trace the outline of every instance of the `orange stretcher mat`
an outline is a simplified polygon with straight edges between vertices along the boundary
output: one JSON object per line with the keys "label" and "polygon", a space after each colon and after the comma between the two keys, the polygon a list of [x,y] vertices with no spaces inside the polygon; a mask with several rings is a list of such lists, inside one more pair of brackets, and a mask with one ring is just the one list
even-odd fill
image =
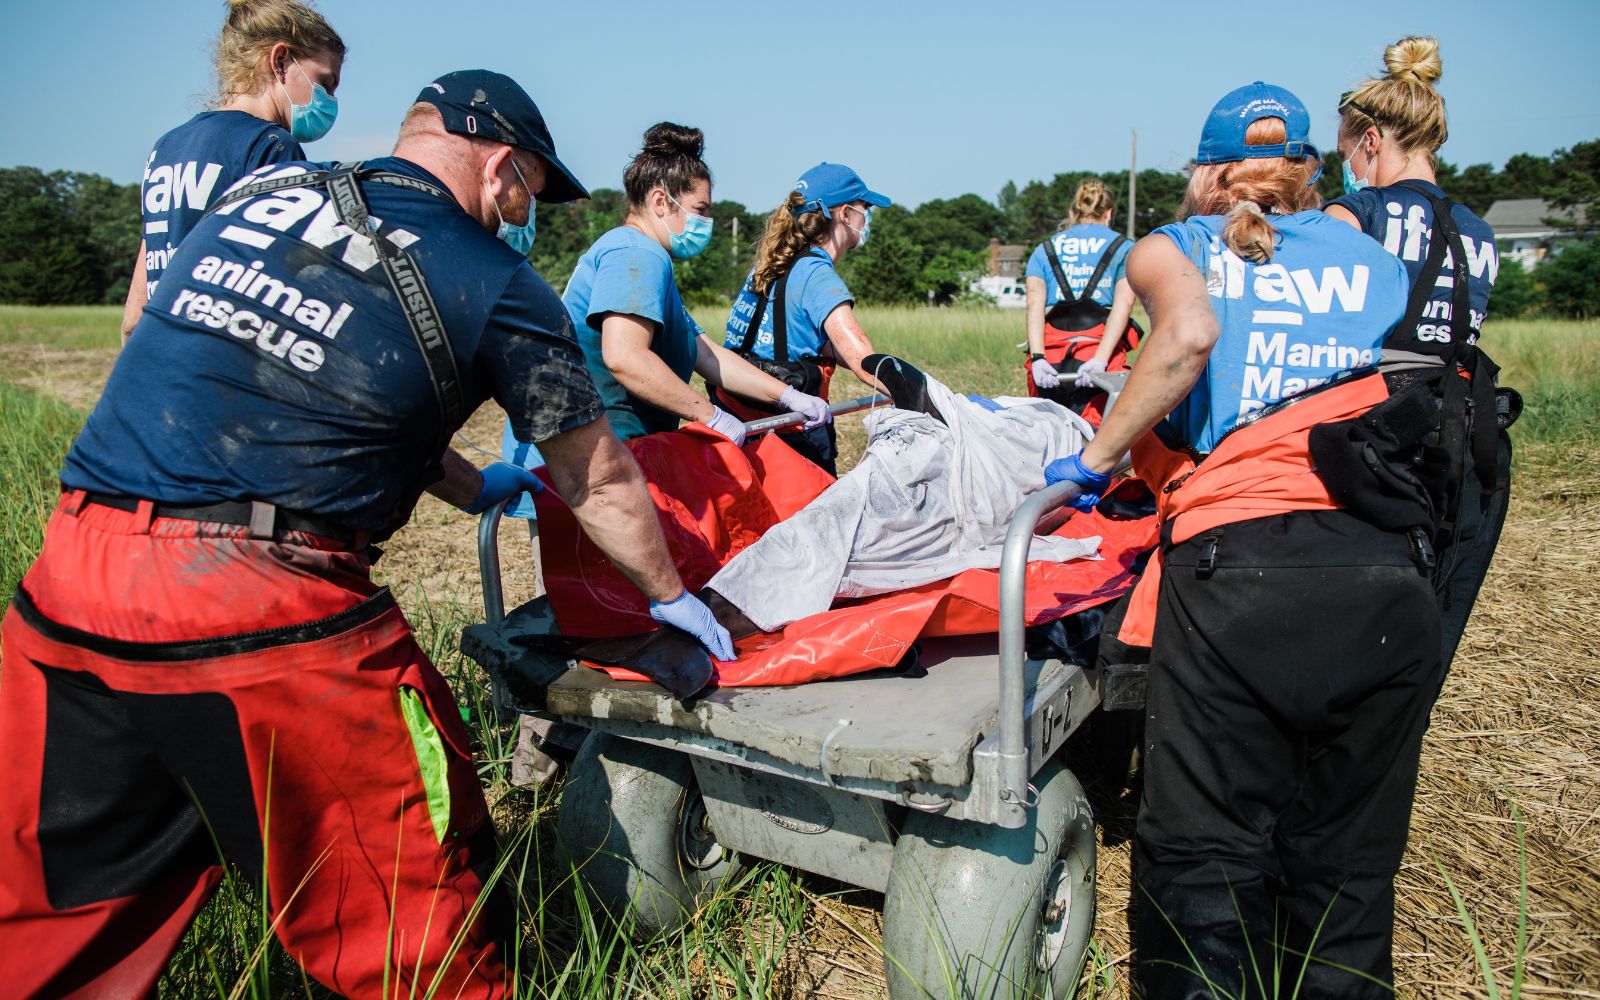
{"label": "orange stretcher mat", "polygon": [[[727,562],[774,524],[799,510],[834,481],[772,434],[739,447],[706,428],[689,425],[680,430],[635,439],[627,443],[646,476],[668,546],[686,586],[696,592]],[[737,643],[738,660],[718,663],[716,681],[721,686],[790,685],[897,665],[916,638],[988,633],[998,630],[998,571],[970,569],[950,579],[893,594],[852,601],[788,625],[780,632],[754,635]],[[552,488],[535,494],[544,582],[561,633],[589,637],[631,635],[654,630],[646,599],[586,536]],[[1054,533],[1066,537],[1102,536],[1101,559],[1030,563],[1025,601],[1028,625],[1051,621],[1112,600],[1133,587],[1132,563],[1158,541],[1155,517],[1117,521],[1095,513],[1079,513]],[[618,680],[647,680],[644,676],[620,668],[604,667]]]}

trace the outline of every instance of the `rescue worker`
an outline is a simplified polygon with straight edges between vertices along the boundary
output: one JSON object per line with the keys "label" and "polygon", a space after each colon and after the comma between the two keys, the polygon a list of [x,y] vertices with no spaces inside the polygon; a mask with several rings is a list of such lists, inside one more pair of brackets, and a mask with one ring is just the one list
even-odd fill
{"label": "rescue worker", "polygon": [[1320,157],[1308,140],[1310,117],[1293,93],[1258,82],[1223,96],[1205,122],[1181,217],[1140,241],[1128,259],[1128,279],[1155,324],[1139,364],[1098,434],[1079,454],[1050,463],[1045,479],[1080,484],[1076,507],[1091,507],[1126,451],[1157,498],[1163,542],[1137,587],[1118,638],[1153,646],[1149,664],[1143,788],[1134,848],[1136,975],[1148,999],[1255,994],[1281,958],[1303,997],[1391,997],[1393,878],[1404,850],[1423,734],[1439,682],[1438,619],[1416,534],[1384,530],[1342,509],[1313,469],[1308,443],[1318,427],[1367,414],[1390,396],[1376,365],[1386,335],[1406,311],[1406,269],[1378,245],[1316,210]]}
{"label": "rescue worker", "polygon": [[243,176],[265,165],[306,159],[301,143],[317,140],[330,131],[339,110],[336,98],[346,48],[340,36],[314,8],[297,0],[230,0],[214,59],[219,93],[216,109],[203,112],[159,138],[147,159],[140,190],[143,233],[124,308],[121,332],[125,343],[179,243],[209,207]]}
{"label": "rescue worker", "polygon": [[645,132],[643,146],[622,175],[628,213],[623,224],[602,235],[581,257],[563,295],[589,369],[617,434],[625,439],[678,428],[680,421],[698,421],[738,444],[744,443],[743,421],[690,388],[690,377],[698,372],[708,384],[806,415],[806,427],[819,427],[831,421],[826,401],[782,382],[705,336],[686,308],[673,277],[672,262],[690,259],[708,247],[712,233],[710,173],[702,158],[704,141],[702,131],[663,121]]}
{"label": "rescue worker", "polygon": [[[1027,371],[1029,394],[1056,400],[1082,415],[1102,392],[1089,380],[1092,373],[1127,369],[1126,354],[1134,347],[1141,332],[1131,318],[1134,295],[1124,273],[1132,242],[1109,228],[1115,204],[1102,182],[1090,177],[1076,187],[1066,226],[1032,251],[1025,269],[1026,323],[1029,360]],[[1096,421],[1100,411],[1097,405],[1089,415]],[[1063,386],[1063,375],[1073,376],[1069,386]]]}
{"label": "rescue worker", "polygon": [[[754,265],[734,303],[726,328],[725,346],[806,393],[827,399],[835,364],[841,362],[876,391],[879,383],[861,365],[875,351],[853,310],[853,296],[835,267],[843,254],[867,245],[873,209],[890,206],[891,199],[868,188],[856,172],[848,166],[823,162],[803,173],[784,202],[773,212],[757,247]],[[791,447],[830,474],[837,475],[837,432],[831,424],[779,433]],[[722,404],[750,420],[774,412],[754,401],[721,395]]]}
{"label": "rescue worker", "polygon": [[[1402,330],[1386,345],[1385,360],[1396,363],[1454,364],[1489,389],[1494,367],[1474,370],[1484,359],[1477,347],[1499,263],[1493,230],[1466,206],[1449,200],[1437,182],[1433,158],[1448,136],[1444,102],[1433,86],[1443,72],[1436,39],[1408,36],[1385,50],[1387,76],[1368,80],[1341,98],[1339,139],[1346,193],[1326,206],[1325,212],[1362,230],[1405,264],[1415,292],[1438,234],[1436,206],[1447,206],[1466,260],[1464,266],[1447,248],[1441,276],[1429,279],[1419,298],[1426,300],[1426,325]],[[1441,649],[1446,670],[1453,659],[1501,533],[1509,502],[1512,448],[1508,434],[1496,425],[1492,407],[1474,413],[1475,433],[1457,451],[1452,524],[1436,553],[1435,587],[1441,614]],[[1464,281],[1469,315],[1454,315],[1455,282]]]}
{"label": "rescue worker", "polygon": [[443,444],[484,398],[497,399],[521,437],[540,442],[555,483],[591,537],[651,600],[652,616],[689,631],[722,659],[733,655],[727,635],[679,581],[639,470],[609,429],[559,299],[505,238],[530,223],[534,198],[565,202],[587,194],[560,160],[535,102],[508,76],[469,69],[427,85],[406,114],[394,154],[350,171],[307,162],[266,169],[198,223],[177,251],[64,467],[62,500],[4,620],[0,719],[0,978],[15,995],[147,995],[228,861],[265,886],[276,935],[317,981],[350,998],[428,991],[469,998],[506,996],[501,941],[511,915],[500,890],[480,901],[496,858],[495,840],[457,706],[387,590],[371,583],[368,543],[404,524],[423,489],[471,513],[536,485],[528,472],[500,463],[479,472]]}

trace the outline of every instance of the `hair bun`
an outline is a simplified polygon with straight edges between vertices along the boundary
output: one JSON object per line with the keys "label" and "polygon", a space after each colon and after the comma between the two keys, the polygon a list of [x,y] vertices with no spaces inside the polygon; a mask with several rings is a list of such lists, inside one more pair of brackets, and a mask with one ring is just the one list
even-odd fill
{"label": "hair bun", "polygon": [[1385,64],[1391,79],[1430,86],[1442,76],[1442,63],[1437,40],[1433,37],[1413,36],[1402,39],[1386,48],[1384,58]]}
{"label": "hair bun", "polygon": [[692,159],[701,159],[704,147],[704,136],[702,130],[668,122],[662,122],[650,127],[644,134],[643,153],[648,156],[685,156]]}

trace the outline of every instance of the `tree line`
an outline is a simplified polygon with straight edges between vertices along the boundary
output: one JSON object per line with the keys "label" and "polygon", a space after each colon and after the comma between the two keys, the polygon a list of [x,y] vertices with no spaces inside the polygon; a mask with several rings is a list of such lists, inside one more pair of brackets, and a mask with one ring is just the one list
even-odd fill
{"label": "tree line", "polygon": [[[927,201],[912,210],[897,204],[875,212],[869,245],[844,257],[839,270],[860,302],[870,304],[946,304],[963,300],[972,277],[986,270],[990,238],[1031,249],[1060,227],[1076,186],[1087,177],[1099,177],[1117,199],[1112,228],[1127,231],[1127,172],[1070,171],[1020,186],[1008,182],[993,201],[974,194]],[[141,231],[138,184],[118,184],[98,175],[17,167],[0,170],[0,302],[31,304],[120,303],[125,296]],[[1450,196],[1483,215],[1497,199],[1543,198],[1557,210],[1600,221],[1600,139],[1542,156],[1518,153],[1501,168],[1485,163],[1460,168],[1445,162],[1437,166],[1441,185]],[[1497,317],[1543,312],[1559,315],[1600,316],[1600,238],[1592,233],[1528,275],[1511,260],[1503,264],[1492,307]],[[741,287],[770,210],[723,199],[712,204],[716,233],[706,252],[677,266],[678,284],[690,305],[728,304]],[[620,190],[601,188],[586,202],[538,206],[538,238],[529,258],[557,290],[563,287],[581,254],[603,233],[621,222],[625,208]],[[1176,218],[1187,181],[1183,172],[1148,169],[1138,172],[1135,232],[1140,237]],[[1341,160],[1336,152],[1328,153],[1318,187],[1326,199],[1341,194]]]}

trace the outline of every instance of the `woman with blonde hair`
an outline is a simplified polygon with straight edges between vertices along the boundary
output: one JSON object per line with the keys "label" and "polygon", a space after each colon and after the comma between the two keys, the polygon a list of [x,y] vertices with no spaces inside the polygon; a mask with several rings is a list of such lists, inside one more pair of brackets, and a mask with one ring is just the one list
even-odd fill
{"label": "woman with blonde hair", "polygon": [[[1032,252],[1025,269],[1026,320],[1029,361],[1026,371],[1030,394],[1056,400],[1083,414],[1100,394],[1088,378],[1095,372],[1126,369],[1126,353],[1136,345],[1141,332],[1130,317],[1134,296],[1124,274],[1132,242],[1109,228],[1114,208],[1113,199],[1102,182],[1090,177],[1077,186],[1065,226]],[[1090,417],[1098,419],[1097,406]],[[1063,385],[1063,375],[1073,376]]]}
{"label": "woman with blonde hair", "polygon": [[1150,647],[1143,785],[1134,849],[1136,973],[1147,999],[1257,994],[1282,973],[1300,982],[1301,997],[1390,997],[1393,882],[1404,849],[1423,733],[1439,682],[1438,615],[1425,574],[1426,539],[1374,524],[1341,505],[1310,455],[1319,428],[1372,414],[1390,395],[1376,364],[1386,335],[1405,311],[1408,286],[1404,268],[1380,246],[1316,210],[1320,157],[1309,141],[1309,116],[1299,100],[1283,88],[1256,83],[1224,95],[1205,122],[1181,217],[1141,240],[1128,259],[1128,279],[1151,316],[1154,329],[1118,403],[1082,453],[1050,463],[1045,480],[1079,485],[1073,506],[1092,506],[1126,451],[1157,501],[1163,540],[1133,595],[1117,639]]}
{"label": "woman with blonde hair", "polygon": [[219,94],[215,109],[202,112],[159,138],[148,156],[141,185],[143,234],[124,310],[122,334],[125,341],[152,294],[176,246],[210,206],[240,178],[269,164],[307,159],[301,144],[321,138],[332,127],[337,113],[336,92],[347,47],[318,11],[299,0],[230,0],[214,58]]}
{"label": "woman with blonde hair", "polygon": [[[1456,442],[1444,473],[1449,491],[1445,498],[1447,529],[1436,542],[1438,560],[1433,579],[1442,617],[1441,651],[1448,670],[1498,542],[1509,502],[1512,448],[1492,403],[1495,369],[1477,346],[1499,264],[1493,230],[1466,206],[1450,201],[1437,183],[1434,157],[1447,138],[1445,104],[1434,87],[1443,70],[1434,38],[1408,36],[1385,51],[1386,75],[1365,82],[1341,97],[1338,143],[1342,156],[1346,194],[1327,205],[1326,213],[1365,232],[1403,262],[1413,285],[1413,311],[1384,344],[1386,359],[1398,364],[1424,364],[1441,373],[1453,365],[1469,376],[1476,400],[1470,432],[1463,392],[1446,411],[1447,437]],[[1430,253],[1441,256],[1430,272]],[[1507,409],[1506,426],[1515,418]]]}
{"label": "woman with blonde hair", "polygon": [[[786,383],[826,399],[834,365],[841,361],[865,383],[876,387],[876,382],[861,364],[874,350],[853,311],[853,296],[835,267],[846,252],[867,244],[873,209],[890,206],[890,199],[868,188],[853,168],[824,162],[803,173],[783,203],[773,212],[757,247],[755,264],[734,303],[726,328],[725,346]],[[836,474],[836,431],[830,425],[779,434],[791,447],[830,474]],[[773,411],[756,400],[722,394],[724,404],[745,417],[758,417]]]}

